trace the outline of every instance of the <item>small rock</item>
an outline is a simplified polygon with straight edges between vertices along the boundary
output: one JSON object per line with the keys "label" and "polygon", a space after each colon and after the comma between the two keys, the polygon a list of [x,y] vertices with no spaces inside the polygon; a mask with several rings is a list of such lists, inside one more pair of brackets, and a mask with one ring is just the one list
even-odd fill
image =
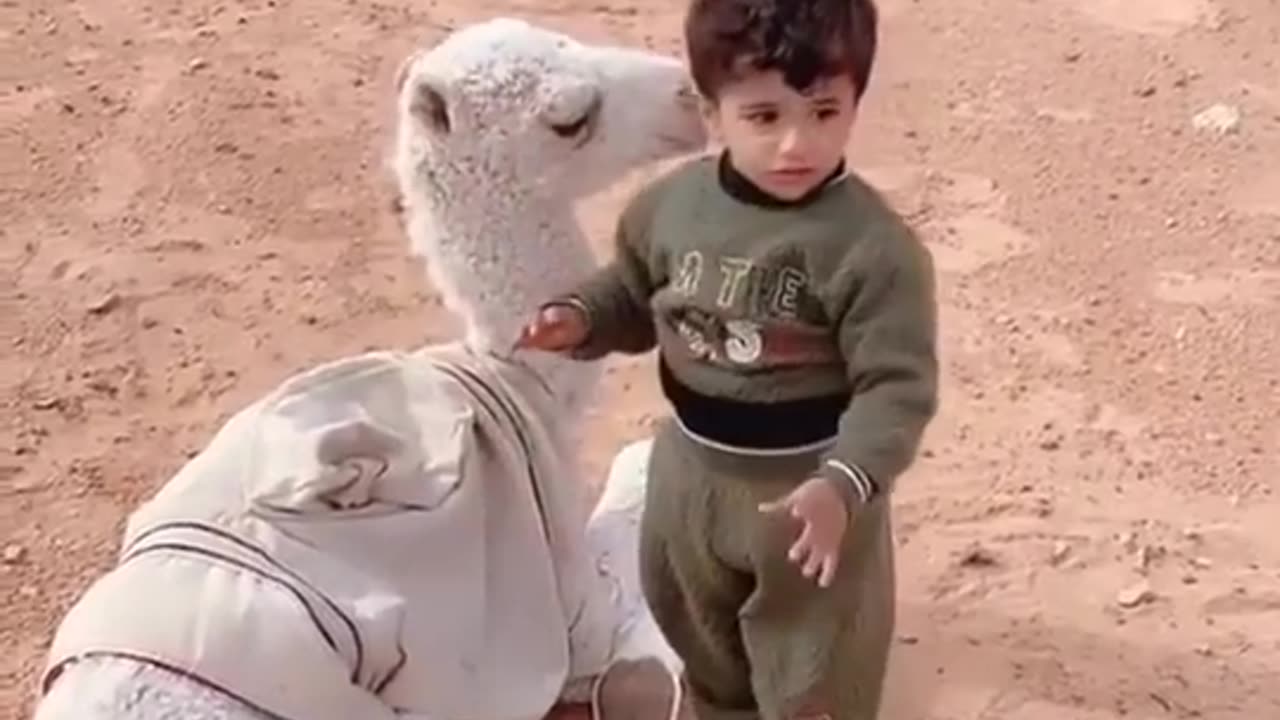
{"label": "small rock", "polygon": [[899,635],[898,640],[901,644],[908,645],[916,645],[919,641],[918,637],[911,635]]}
{"label": "small rock", "polygon": [[1139,550],[1135,562],[1136,568],[1140,571],[1145,571],[1151,564],[1158,553],[1157,549],[1149,545],[1144,545]]}
{"label": "small rock", "polygon": [[1210,569],[1213,565],[1210,559],[1203,557],[1196,557],[1191,560],[1191,564],[1196,568],[1204,570]]}
{"label": "small rock", "polygon": [[1148,583],[1143,581],[1124,589],[1117,594],[1116,601],[1118,605],[1124,608],[1134,608],[1151,602],[1156,599],[1156,595]]}
{"label": "small rock", "polygon": [[960,565],[966,567],[991,567],[997,565],[998,561],[994,553],[979,544],[973,544],[961,553],[959,561]]}
{"label": "small rock", "polygon": [[19,594],[25,598],[34,598],[38,593],[37,587],[30,585],[24,585],[19,588]]}
{"label": "small rock", "polygon": [[1069,543],[1065,541],[1059,541],[1054,544],[1050,557],[1051,561],[1055,566],[1062,563],[1070,553],[1071,548]]}
{"label": "small rock", "polygon": [[61,407],[64,403],[63,399],[59,397],[50,397],[37,400],[32,403],[32,408],[36,410],[52,410]]}
{"label": "small rock", "polygon": [[196,72],[208,67],[209,63],[206,59],[197,57],[191,60],[186,68],[190,72]]}
{"label": "small rock", "polygon": [[1057,438],[1051,438],[1042,439],[1039,445],[1040,449],[1047,451],[1055,451],[1061,449],[1061,441]]}
{"label": "small rock", "polygon": [[8,544],[3,549],[0,559],[6,565],[14,565],[22,563],[26,559],[27,553],[25,548],[17,544]]}
{"label": "small rock", "polygon": [[103,315],[108,313],[117,308],[121,302],[120,296],[116,293],[110,293],[97,301],[89,305],[87,309],[89,313],[96,315]]}
{"label": "small rock", "polygon": [[1219,103],[1211,106],[1192,117],[1192,126],[1198,130],[1209,131],[1222,135],[1234,132],[1238,129],[1241,119],[1240,111],[1236,107]]}

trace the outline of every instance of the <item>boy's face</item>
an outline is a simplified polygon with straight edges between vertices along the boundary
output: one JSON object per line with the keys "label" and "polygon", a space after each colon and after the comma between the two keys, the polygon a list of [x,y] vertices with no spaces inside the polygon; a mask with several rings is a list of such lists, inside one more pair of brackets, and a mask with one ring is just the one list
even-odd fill
{"label": "boy's face", "polygon": [[780,72],[771,70],[749,74],[722,87],[715,101],[706,103],[704,113],[710,133],[727,147],[735,168],[763,190],[783,200],[797,199],[823,181],[843,159],[856,113],[856,95],[852,79],[847,75],[819,79],[802,94],[786,85]]}

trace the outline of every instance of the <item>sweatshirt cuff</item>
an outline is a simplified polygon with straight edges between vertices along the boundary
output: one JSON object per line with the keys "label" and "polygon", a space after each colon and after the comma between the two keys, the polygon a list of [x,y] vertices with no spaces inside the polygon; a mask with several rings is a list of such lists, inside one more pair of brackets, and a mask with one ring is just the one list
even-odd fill
{"label": "sweatshirt cuff", "polygon": [[879,489],[875,481],[867,472],[857,465],[832,458],[824,460],[819,473],[833,483],[841,494],[850,513],[875,498],[879,493]]}

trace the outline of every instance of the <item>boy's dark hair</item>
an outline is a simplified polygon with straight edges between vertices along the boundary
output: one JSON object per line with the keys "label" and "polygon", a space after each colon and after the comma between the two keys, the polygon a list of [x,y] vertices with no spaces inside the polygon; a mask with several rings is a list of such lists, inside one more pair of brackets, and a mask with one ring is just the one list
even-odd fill
{"label": "boy's dark hair", "polygon": [[878,12],[873,0],[691,0],[684,26],[686,46],[694,82],[699,92],[706,98],[715,99],[723,86],[741,76],[744,72],[778,70],[788,86],[802,92],[820,78],[849,74],[854,82],[857,99],[866,91],[876,51]]}

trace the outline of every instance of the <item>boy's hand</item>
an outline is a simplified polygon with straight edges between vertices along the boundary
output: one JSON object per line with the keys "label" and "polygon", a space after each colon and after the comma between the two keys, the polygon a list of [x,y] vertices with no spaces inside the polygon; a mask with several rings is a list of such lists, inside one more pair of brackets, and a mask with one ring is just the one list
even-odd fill
{"label": "boy's hand", "polygon": [[589,331],[587,318],[581,310],[570,305],[555,304],[545,307],[535,316],[534,320],[525,326],[515,344],[516,349],[535,349],[551,352],[562,352],[573,349],[585,341]]}
{"label": "boy's hand", "polygon": [[771,513],[786,512],[805,523],[799,537],[787,554],[791,561],[801,565],[804,576],[812,579],[820,570],[817,580],[820,587],[828,587],[833,581],[838,564],[843,537],[849,523],[849,511],[839,491],[825,478],[817,477],[808,480],[787,495],[775,501],[763,503],[759,506],[761,512]]}

